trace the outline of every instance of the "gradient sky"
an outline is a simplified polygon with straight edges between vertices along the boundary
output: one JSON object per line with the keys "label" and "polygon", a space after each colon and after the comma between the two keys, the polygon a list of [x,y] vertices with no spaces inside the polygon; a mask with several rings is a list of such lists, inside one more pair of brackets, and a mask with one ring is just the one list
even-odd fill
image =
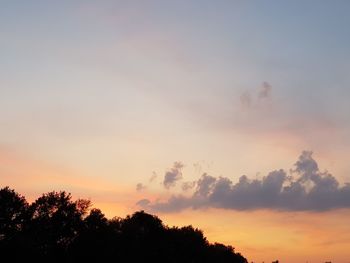
{"label": "gradient sky", "polygon": [[[198,207],[189,205],[175,211],[156,209],[158,203],[167,203],[172,196],[195,197],[203,172],[214,178],[226,178],[236,185],[242,175],[263,182],[271,171],[283,169],[287,176],[316,176],[337,180],[336,191],[347,193],[346,183],[350,182],[349,158],[350,154],[350,1],[63,1],[2,1],[0,6],[0,186],[8,185],[32,200],[44,192],[60,189],[70,191],[76,197],[89,198],[109,216],[124,216],[140,208],[139,200],[148,200],[147,205],[169,225],[193,224],[203,229],[210,241],[220,241],[233,246],[252,262],[279,260],[286,263],[327,261],[348,263],[350,254],[350,205],[341,199],[326,209],[292,209],[285,203],[239,209],[223,203],[220,207],[211,203]],[[312,164],[317,163],[318,170],[297,171],[296,162],[310,151],[314,153],[307,161]],[[188,186],[186,191],[182,190],[183,182]]]}

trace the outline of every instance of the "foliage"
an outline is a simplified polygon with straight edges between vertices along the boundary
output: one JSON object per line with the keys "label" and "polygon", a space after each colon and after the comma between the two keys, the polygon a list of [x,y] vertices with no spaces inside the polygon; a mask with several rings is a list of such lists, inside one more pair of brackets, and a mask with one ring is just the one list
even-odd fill
{"label": "foliage", "polygon": [[21,262],[25,261],[48,262],[166,262],[174,263],[217,262],[247,263],[247,261],[241,254],[235,253],[233,247],[216,243],[211,245],[204,236],[202,231],[191,226],[180,227],[166,227],[157,216],[148,214],[143,211],[139,211],[125,218],[119,218],[107,219],[100,209],[89,209],[91,204],[89,200],[80,199],[73,202],[71,195],[63,191],[46,193],[29,205],[24,197],[20,195],[13,190],[6,187],[0,190],[0,254],[4,262]]}

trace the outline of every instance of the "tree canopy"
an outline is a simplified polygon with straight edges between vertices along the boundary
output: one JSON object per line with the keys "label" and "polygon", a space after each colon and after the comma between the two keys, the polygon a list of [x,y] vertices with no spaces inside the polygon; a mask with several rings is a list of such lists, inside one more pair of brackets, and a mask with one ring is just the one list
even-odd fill
{"label": "tree canopy", "polygon": [[8,187],[0,189],[0,259],[6,262],[93,262],[147,262],[194,263],[198,262],[246,263],[247,261],[240,253],[236,253],[233,247],[217,243],[212,244],[207,241],[202,231],[192,226],[178,227],[168,227],[156,216],[140,211],[124,218],[117,218],[107,219],[100,209],[95,208],[90,209],[91,201],[82,199],[73,200],[71,194],[62,191],[45,193],[29,205],[24,197]]}

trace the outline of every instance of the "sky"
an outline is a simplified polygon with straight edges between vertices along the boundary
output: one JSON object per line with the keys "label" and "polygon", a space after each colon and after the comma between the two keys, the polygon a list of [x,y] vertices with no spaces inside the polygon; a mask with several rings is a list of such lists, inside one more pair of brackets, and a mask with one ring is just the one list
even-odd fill
{"label": "sky", "polygon": [[267,262],[278,259],[282,262],[324,262],[349,263],[350,231],[350,170],[348,157],[350,153],[350,27],[350,3],[346,1],[206,1],[154,1],[38,1],[0,0],[0,187],[9,186],[32,200],[50,190],[67,190],[77,198],[88,198],[109,217],[126,215],[140,209],[156,214],[168,225],[193,225],[202,229],[209,240],[232,245],[250,261]]}

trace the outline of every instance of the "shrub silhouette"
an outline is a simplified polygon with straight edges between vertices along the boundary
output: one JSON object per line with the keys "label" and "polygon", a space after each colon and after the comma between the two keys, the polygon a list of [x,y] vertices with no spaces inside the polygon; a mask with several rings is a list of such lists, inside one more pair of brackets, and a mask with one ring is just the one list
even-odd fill
{"label": "shrub silhouette", "polygon": [[46,193],[29,205],[24,197],[9,188],[0,189],[0,259],[5,262],[25,262],[29,261],[42,262],[145,262],[195,263],[200,262],[244,263],[248,261],[240,254],[235,252],[233,247],[217,243],[211,245],[204,236],[202,231],[191,226],[179,227],[166,227],[157,216],[148,214],[143,211],[139,211],[125,218],[119,218],[107,219],[101,210],[95,208],[90,210],[90,201],[82,199],[73,202],[71,195],[63,191]]}

